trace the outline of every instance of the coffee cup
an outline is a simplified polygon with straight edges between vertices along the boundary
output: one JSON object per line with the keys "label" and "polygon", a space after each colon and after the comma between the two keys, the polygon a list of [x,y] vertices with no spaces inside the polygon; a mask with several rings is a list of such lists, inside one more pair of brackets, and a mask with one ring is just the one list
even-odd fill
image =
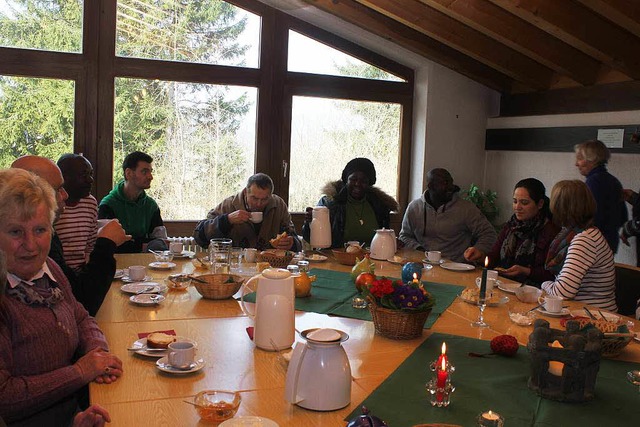
{"label": "coffee cup", "polygon": [[256,262],[257,256],[257,249],[253,248],[247,248],[245,249],[244,250],[244,255],[246,262],[251,263]]}
{"label": "coffee cup", "polygon": [[130,266],[128,270],[128,275],[130,280],[137,281],[141,281],[145,279],[146,275],[146,267],[144,266],[134,265],[136,266]]}
{"label": "coffee cup", "polygon": [[171,242],[169,246],[169,249],[171,253],[176,254],[181,254],[183,251],[183,243],[179,242]]}
{"label": "coffee cup", "polygon": [[425,251],[425,255],[428,261],[431,262],[440,262],[441,258],[441,251]]}
{"label": "coffee cup", "polygon": [[181,341],[169,344],[168,349],[169,349],[168,358],[169,364],[174,367],[180,369],[189,369],[192,365],[194,361],[196,350],[194,344],[190,342]]}
{"label": "coffee cup", "polygon": [[251,218],[250,216],[250,221],[253,223],[261,223],[263,220],[263,212],[250,212]]}
{"label": "coffee cup", "polygon": [[559,313],[562,309],[563,299],[557,296],[547,295],[548,296],[540,297],[538,300],[539,303],[542,304],[545,310],[550,313]]}
{"label": "coffee cup", "polygon": [[[496,285],[496,279],[494,278],[489,278],[487,275],[487,279],[486,292],[488,293],[492,292],[493,289]],[[478,288],[480,288],[482,279],[481,277],[477,277],[475,281]]]}

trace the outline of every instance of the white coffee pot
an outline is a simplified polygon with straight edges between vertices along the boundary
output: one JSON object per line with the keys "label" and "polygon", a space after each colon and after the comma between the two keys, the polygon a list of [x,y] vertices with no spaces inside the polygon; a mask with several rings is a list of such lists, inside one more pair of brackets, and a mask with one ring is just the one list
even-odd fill
{"label": "white coffee pot", "polygon": [[301,332],[301,336],[307,343],[298,342],[295,347],[288,367],[285,388],[285,399],[289,402],[304,408],[319,411],[327,411],[336,410],[349,405],[351,398],[351,371],[348,357],[341,343],[348,339],[348,335],[342,331],[331,329],[312,329]]}
{"label": "white coffee pot", "polygon": [[[293,278],[288,270],[269,268],[248,280],[243,286],[241,305],[243,312],[254,319],[254,342],[257,347],[269,351],[277,351],[291,347],[295,339],[295,291]],[[251,285],[256,286],[256,304],[254,313],[249,310],[244,300],[245,290],[252,290]]]}
{"label": "white coffee pot", "polygon": [[331,247],[332,241],[329,208],[322,206],[315,206],[312,211],[312,220],[310,224],[310,244],[312,248],[327,248]]}
{"label": "white coffee pot", "polygon": [[377,230],[372,240],[370,247],[370,256],[372,259],[385,260],[392,258],[397,250],[397,245],[395,233],[394,229],[387,229],[383,228]]}

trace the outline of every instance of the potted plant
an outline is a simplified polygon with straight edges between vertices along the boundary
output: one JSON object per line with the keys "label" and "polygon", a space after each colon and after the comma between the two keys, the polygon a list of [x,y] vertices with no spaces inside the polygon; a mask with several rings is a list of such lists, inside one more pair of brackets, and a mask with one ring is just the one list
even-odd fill
{"label": "potted plant", "polygon": [[489,189],[483,192],[480,187],[472,183],[468,190],[464,190],[462,193],[462,198],[475,204],[478,208],[494,226],[497,225],[493,222],[497,219],[499,211],[497,204],[497,193]]}
{"label": "potted plant", "polygon": [[369,302],[369,308],[376,331],[381,335],[394,339],[411,339],[421,335],[426,320],[431,311],[435,301],[434,297],[424,289],[423,285],[417,279],[408,283],[403,283],[399,280],[394,281],[384,277],[374,281],[363,288],[363,295]]}

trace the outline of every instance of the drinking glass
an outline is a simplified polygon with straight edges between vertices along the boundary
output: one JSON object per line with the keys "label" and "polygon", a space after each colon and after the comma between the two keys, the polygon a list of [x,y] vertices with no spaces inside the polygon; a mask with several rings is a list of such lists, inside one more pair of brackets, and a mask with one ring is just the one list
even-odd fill
{"label": "drinking glass", "polygon": [[635,370],[627,372],[627,380],[633,384],[639,387],[639,393],[640,391],[640,370]]}
{"label": "drinking glass", "polygon": [[211,264],[211,270],[215,273],[229,273],[230,271],[232,240],[225,238],[215,238],[210,240],[209,251],[209,257]]}
{"label": "drinking glass", "polygon": [[478,303],[479,309],[479,314],[478,319],[474,322],[470,324],[475,327],[484,328],[489,327],[489,325],[488,324],[484,322],[484,316],[483,318],[485,307],[486,309],[486,296],[485,298],[479,299]]}

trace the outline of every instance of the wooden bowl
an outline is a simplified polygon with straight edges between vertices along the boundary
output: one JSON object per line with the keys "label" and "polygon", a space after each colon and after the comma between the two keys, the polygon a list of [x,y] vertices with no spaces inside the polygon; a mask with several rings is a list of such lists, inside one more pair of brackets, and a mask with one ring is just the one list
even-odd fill
{"label": "wooden bowl", "polygon": [[332,249],[332,253],[337,262],[344,265],[353,266],[356,262],[356,258],[362,259],[367,252],[365,250],[361,250],[356,252],[348,253],[343,249]]}

